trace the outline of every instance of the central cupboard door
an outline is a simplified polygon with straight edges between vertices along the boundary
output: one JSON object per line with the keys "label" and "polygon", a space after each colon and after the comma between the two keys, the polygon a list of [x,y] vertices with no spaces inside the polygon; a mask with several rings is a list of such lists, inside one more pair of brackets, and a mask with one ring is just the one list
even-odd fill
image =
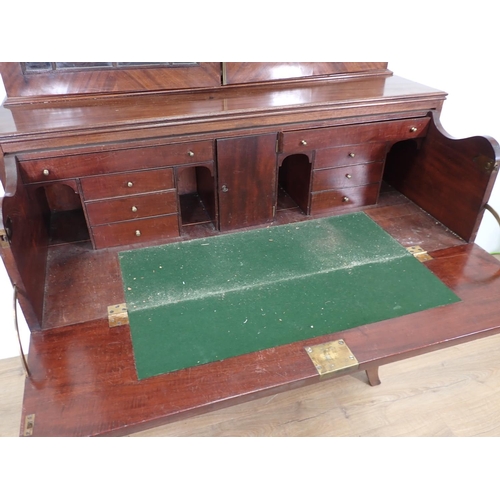
{"label": "central cupboard door", "polygon": [[276,134],[261,135],[217,140],[218,182],[219,212],[219,229],[222,231],[243,228],[266,223],[274,220],[277,193],[276,180]]}

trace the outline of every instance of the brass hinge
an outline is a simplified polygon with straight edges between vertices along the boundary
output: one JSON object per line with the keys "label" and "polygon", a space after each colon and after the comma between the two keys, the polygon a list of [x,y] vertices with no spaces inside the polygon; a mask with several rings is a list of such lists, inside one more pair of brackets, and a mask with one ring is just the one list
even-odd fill
{"label": "brass hinge", "polygon": [[23,436],[28,437],[26,436],[31,436],[33,435],[35,416],[35,414],[30,414],[25,417],[25,421],[23,433]]}
{"label": "brass hinge", "polygon": [[0,247],[3,248],[9,248],[10,246],[10,244],[9,233],[7,229],[0,229]]}
{"label": "brass hinge", "polygon": [[129,324],[128,313],[126,303],[122,303],[116,305],[108,306],[108,319],[109,327],[114,327]]}
{"label": "brass hinge", "polygon": [[357,368],[360,364],[343,339],[307,347],[305,349],[316,369],[321,378],[334,374],[337,374],[344,371]]}
{"label": "brass hinge", "polygon": [[479,155],[473,159],[474,163],[480,168],[484,169],[486,172],[490,173],[498,169],[499,165],[495,160],[488,157],[484,155]]}
{"label": "brass hinge", "polygon": [[410,252],[411,254],[421,262],[429,261],[434,259],[421,247],[419,246],[411,246],[406,248],[406,250]]}

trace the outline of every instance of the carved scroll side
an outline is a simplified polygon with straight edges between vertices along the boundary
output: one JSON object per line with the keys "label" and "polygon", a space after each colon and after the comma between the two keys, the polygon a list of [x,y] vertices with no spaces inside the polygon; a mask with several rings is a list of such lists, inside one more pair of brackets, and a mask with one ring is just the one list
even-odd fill
{"label": "carved scroll side", "polygon": [[389,153],[386,169],[386,177],[387,181],[467,242],[473,242],[476,236],[484,212],[484,208],[490,196],[497,175],[500,162],[500,146],[495,139],[485,136],[478,136],[462,139],[456,139],[447,134],[441,124],[437,113],[433,113],[428,132],[419,149],[405,151],[403,147],[393,158]]}
{"label": "carved scroll side", "polygon": [[6,248],[10,246],[10,232],[11,230],[8,223],[7,224],[8,217],[3,215],[8,212],[8,207],[10,203],[9,198],[13,198],[16,192],[18,180],[17,169],[15,161],[15,158],[7,156],[3,158],[4,166],[4,175],[2,176],[4,179],[4,195],[0,199],[0,207],[1,211],[0,224],[0,248]]}
{"label": "carved scroll side", "polygon": [[29,195],[19,175],[17,163],[15,156],[5,156],[5,194],[0,200],[0,253],[13,286],[17,287],[19,301],[29,326],[33,330],[40,328],[42,318],[48,239],[41,211],[37,204]]}

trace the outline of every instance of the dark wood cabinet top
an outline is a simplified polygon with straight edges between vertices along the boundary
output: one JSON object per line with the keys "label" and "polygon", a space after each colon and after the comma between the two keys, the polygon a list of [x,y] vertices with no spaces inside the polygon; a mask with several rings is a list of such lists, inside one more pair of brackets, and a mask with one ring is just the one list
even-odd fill
{"label": "dark wood cabinet top", "polygon": [[[136,131],[144,131],[144,137],[165,136],[182,133],[199,133],[259,126],[278,126],[302,121],[321,124],[321,120],[375,115],[384,113],[439,109],[446,96],[444,92],[395,76],[382,76],[318,82],[237,87],[228,87],[210,90],[173,93],[155,93],[97,98],[69,98],[65,100],[6,106],[0,108],[0,139],[6,152],[19,151],[14,143],[27,142],[35,147],[47,147],[46,141],[56,137],[60,139],[66,137],[68,145],[82,142],[83,133],[92,133],[96,141],[128,138],[126,132],[133,129],[137,138],[142,135]],[[114,132],[115,136],[98,136]]]}

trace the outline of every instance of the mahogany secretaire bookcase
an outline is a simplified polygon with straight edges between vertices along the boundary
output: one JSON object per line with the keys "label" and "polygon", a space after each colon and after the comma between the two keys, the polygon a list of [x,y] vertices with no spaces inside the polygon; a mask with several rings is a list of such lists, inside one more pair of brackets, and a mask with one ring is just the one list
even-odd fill
{"label": "mahogany secretaire bookcase", "polygon": [[[122,435],[232,404],[364,369],[371,384],[379,383],[378,367],[384,364],[500,332],[500,264],[473,243],[498,171],[500,147],[489,137],[450,138],[438,121],[446,93],[394,76],[385,63],[49,63],[0,63],[7,98],[0,110],[0,174],[6,195],[0,200],[0,252],[13,285],[13,298],[20,303],[31,331],[20,435],[42,436]],[[119,262],[121,253],[272,228],[279,228],[360,213],[384,231],[458,298],[453,303],[316,336],[147,377],[137,377],[126,293]],[[313,259],[316,246],[304,251]]]}

